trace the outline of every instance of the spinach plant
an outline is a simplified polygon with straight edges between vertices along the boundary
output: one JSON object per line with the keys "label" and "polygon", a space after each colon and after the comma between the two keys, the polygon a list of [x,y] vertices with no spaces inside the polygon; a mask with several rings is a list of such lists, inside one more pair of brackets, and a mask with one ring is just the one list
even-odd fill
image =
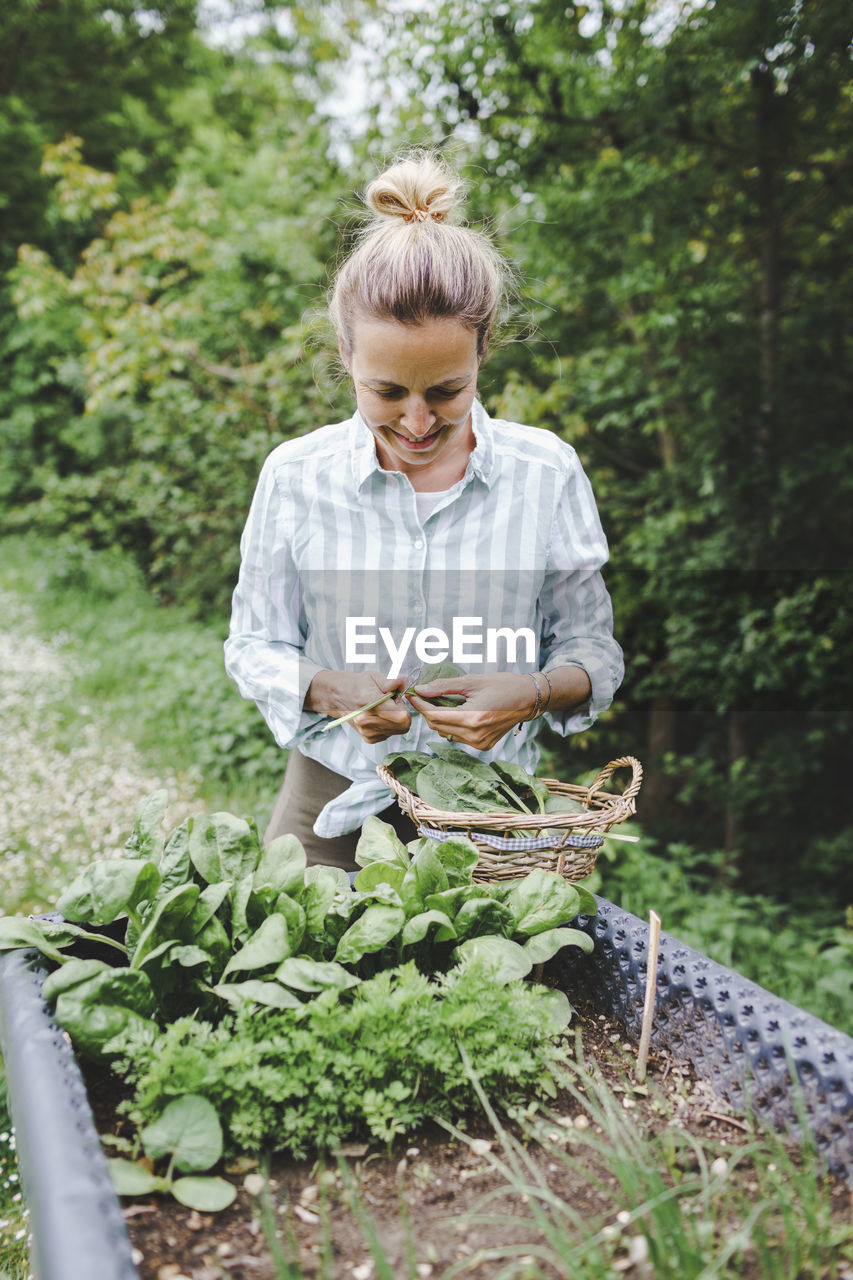
{"label": "spinach plant", "polygon": [[[344,871],[307,864],[300,841],[286,834],[262,849],[254,823],[220,812],[188,819],[165,838],[161,832],[165,792],[145,800],[138,813],[123,858],[97,862],[84,869],[56,904],[65,921],[0,918],[0,949],[35,946],[55,966],[43,990],[80,1054],[111,1061],[133,1044],[156,1055],[164,1033],[181,1018],[214,1026],[249,1014],[291,1018],[302,1030],[307,1007],[344,1010],[359,1002],[359,988],[378,975],[415,971],[433,985],[449,972],[471,973],[472,980],[495,990],[517,981],[568,944],[591,950],[591,938],[564,923],[579,912],[595,909],[590,894],[553,873],[535,871],[522,880],[496,885],[475,884],[471,878],[478,851],[466,838],[402,843],[390,826],[373,817],[365,823],[355,856],[360,867],[353,887]],[[567,1022],[571,1012],[564,996],[538,988],[548,1005],[548,1035]],[[173,1179],[173,1168],[188,1168],[185,1140],[156,1187],[191,1196],[197,1192]],[[116,964],[80,950],[93,942],[108,944]],[[153,1156],[161,1129],[142,1131],[142,1146]],[[142,1175],[120,1167],[121,1186]],[[180,1094],[196,1097],[198,1081],[192,1079]],[[196,1104],[184,1100],[182,1117]],[[221,1195],[208,1187],[201,1197]],[[370,1051],[383,1056],[382,1044]]]}
{"label": "spinach plant", "polygon": [[[148,1162],[115,1157],[109,1160],[110,1173],[119,1195],[136,1196],[159,1192],[171,1193],[181,1204],[205,1212],[213,1212],[226,1208],[236,1197],[236,1188],[227,1180],[212,1176],[199,1176],[198,1171],[205,1171],[217,1163],[223,1155],[222,1128],[215,1108],[205,1097],[184,1095],[169,1102],[152,1122],[140,1129],[139,1140]],[[164,1174],[155,1175],[147,1165],[165,1158],[169,1164]],[[191,1176],[175,1177],[175,1170]]]}

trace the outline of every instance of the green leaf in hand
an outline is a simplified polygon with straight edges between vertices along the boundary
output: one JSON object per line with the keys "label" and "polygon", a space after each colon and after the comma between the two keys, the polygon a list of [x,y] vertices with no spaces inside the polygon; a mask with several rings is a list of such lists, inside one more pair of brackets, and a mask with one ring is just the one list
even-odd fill
{"label": "green leaf in hand", "polygon": [[[429,664],[422,668],[418,678],[404,690],[396,689],[386,692],[369,703],[326,723],[322,728],[324,732],[350,721],[390,700],[416,693],[416,686],[439,680],[460,678],[466,674],[462,669],[448,662],[439,664]],[[451,707],[461,705],[466,699],[460,695],[438,695],[433,698],[426,694],[420,694],[424,699],[433,702],[436,706]]]}
{"label": "green leaf in hand", "polygon": [[435,705],[441,707],[454,707],[464,704],[466,697],[456,694],[446,694],[434,696],[424,693],[416,694],[418,687],[442,680],[459,679],[467,674],[463,669],[448,661],[439,663],[427,664],[422,668],[417,678],[405,691],[407,696],[414,693]]}

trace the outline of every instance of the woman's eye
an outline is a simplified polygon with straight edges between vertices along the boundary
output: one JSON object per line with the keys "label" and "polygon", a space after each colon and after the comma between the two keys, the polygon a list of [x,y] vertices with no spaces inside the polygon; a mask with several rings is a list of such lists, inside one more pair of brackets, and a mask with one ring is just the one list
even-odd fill
{"label": "woman's eye", "polygon": [[[451,400],[459,395],[464,388],[449,389],[445,388],[434,388],[426,393],[428,400]],[[373,388],[374,394],[385,400],[397,400],[407,395],[404,388]]]}

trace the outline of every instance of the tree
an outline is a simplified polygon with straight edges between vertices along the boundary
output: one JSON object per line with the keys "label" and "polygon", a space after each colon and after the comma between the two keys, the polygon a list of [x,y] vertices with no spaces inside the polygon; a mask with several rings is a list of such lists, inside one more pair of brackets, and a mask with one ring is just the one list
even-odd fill
{"label": "tree", "polygon": [[0,168],[3,172],[4,228],[0,243],[0,272],[12,266],[18,245],[26,240],[58,256],[66,268],[79,242],[73,233],[78,229],[50,217],[47,180],[41,172],[42,148],[59,143],[68,134],[84,138],[87,160],[97,168],[119,172],[121,189],[129,196],[156,182],[168,182],[181,139],[169,110],[173,93],[197,74],[204,51],[195,34],[196,0],[155,0],[142,6],[131,0],[7,0],[0,16]]}
{"label": "tree", "polygon": [[[223,64],[220,75],[193,85],[171,109],[191,122],[189,142],[175,163],[176,183],[164,196],[123,200],[119,178],[85,164],[81,142],[71,138],[46,149],[42,172],[52,181],[50,219],[88,229],[88,241],[69,272],[38,245],[22,246],[10,280],[15,313],[5,352],[11,375],[2,455],[4,525],[72,533],[97,545],[120,544],[134,551],[154,587],[166,598],[179,597],[198,611],[226,606],[235,581],[240,532],[263,456],[279,440],[319,424],[330,412],[304,341],[335,240],[334,214],[340,187],[324,129],[314,118],[315,105],[287,66],[247,55]],[[239,104],[239,129],[220,114],[219,102],[230,93]]]}

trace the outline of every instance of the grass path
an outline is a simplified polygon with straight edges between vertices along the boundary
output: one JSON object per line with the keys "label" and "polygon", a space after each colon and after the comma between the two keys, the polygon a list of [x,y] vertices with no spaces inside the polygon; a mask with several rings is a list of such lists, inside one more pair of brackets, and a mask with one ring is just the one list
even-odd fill
{"label": "grass path", "polygon": [[38,633],[33,615],[19,596],[0,592],[0,802],[0,914],[50,910],[58,892],[78,868],[98,857],[120,854],[140,798],[164,786],[169,793],[168,825],[176,825],[189,813],[201,810],[195,778],[170,774],[159,778],[147,770],[130,741],[116,741],[115,729],[92,707],[77,705],[72,716],[63,706],[73,694],[74,672],[62,632],[45,641]]}
{"label": "grass path", "polygon": [[[186,815],[203,809],[196,777],[152,773],[131,743],[117,735],[115,725],[93,708],[75,700],[75,662],[62,631],[48,640],[41,636],[32,610],[18,594],[0,590],[0,892],[0,915],[50,911],[60,891],[80,868],[99,856],[120,856],[140,798],[165,786],[169,794],[168,825],[177,825]],[[0,1086],[0,1280],[24,1280],[28,1272],[26,1257],[27,1216],[21,1198],[13,1138]]]}

